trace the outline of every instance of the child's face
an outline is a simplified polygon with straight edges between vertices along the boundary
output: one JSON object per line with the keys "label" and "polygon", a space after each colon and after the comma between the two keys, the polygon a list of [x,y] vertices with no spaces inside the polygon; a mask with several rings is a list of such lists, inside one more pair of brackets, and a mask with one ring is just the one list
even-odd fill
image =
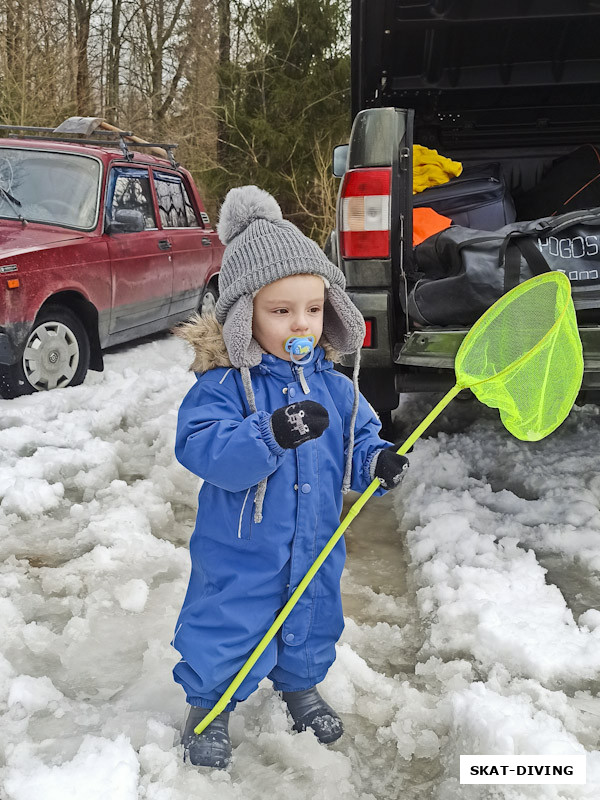
{"label": "child's face", "polygon": [[322,333],[325,286],[323,280],[316,275],[302,274],[280,279],[262,288],[253,299],[253,322],[252,329],[253,337],[265,351],[285,360],[291,360],[290,356],[284,349],[284,343],[291,337],[305,337],[311,335],[315,337],[315,344],[319,341]]}

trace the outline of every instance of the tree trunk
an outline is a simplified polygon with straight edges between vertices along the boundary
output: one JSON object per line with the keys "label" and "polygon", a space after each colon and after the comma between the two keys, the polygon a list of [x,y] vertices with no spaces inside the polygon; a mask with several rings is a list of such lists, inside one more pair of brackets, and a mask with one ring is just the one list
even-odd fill
{"label": "tree trunk", "polygon": [[5,7],[6,23],[5,33],[6,51],[6,59],[8,68],[15,64],[18,57],[22,50],[21,38],[20,34],[22,21],[20,10],[17,3],[12,0],[7,0]]}
{"label": "tree trunk", "polygon": [[[218,104],[220,109],[224,109],[227,102],[227,91],[224,85],[224,74],[230,61],[230,50],[231,42],[230,37],[231,15],[230,0],[218,0],[219,36],[219,79]],[[217,124],[217,159],[219,164],[223,164],[226,158],[227,146],[227,129],[223,114],[219,113]]]}
{"label": "tree trunk", "polygon": [[146,32],[146,41],[150,62],[151,110],[154,139],[164,136],[164,123],[166,115],[171,106],[184,69],[185,60],[189,54],[193,38],[191,32],[187,32],[187,39],[181,50],[181,54],[168,90],[165,96],[165,89],[163,85],[165,49],[173,36],[180,22],[185,0],[178,0],[165,6],[164,0],[159,0],[150,8],[147,0],[140,0],[143,21]]}
{"label": "tree trunk", "polygon": [[76,73],[76,96],[77,114],[84,116],[92,112],[88,62],[88,45],[90,29],[91,4],[93,0],[74,0],[75,17]]}
{"label": "tree trunk", "polygon": [[111,120],[116,121],[117,117],[119,102],[119,85],[120,63],[121,44],[120,31],[122,0],[112,0],[111,13],[111,21],[110,36],[108,46],[107,83],[107,101],[106,114]]}

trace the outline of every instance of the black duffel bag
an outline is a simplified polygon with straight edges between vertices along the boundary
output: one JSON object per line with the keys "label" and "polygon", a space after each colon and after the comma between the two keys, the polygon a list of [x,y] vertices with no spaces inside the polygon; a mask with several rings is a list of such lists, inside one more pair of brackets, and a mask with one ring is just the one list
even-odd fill
{"label": "black duffel bag", "polygon": [[600,149],[592,144],[585,144],[568,154],[556,160],[537,185],[528,191],[519,195],[515,202],[520,220],[530,220],[550,215],[556,215],[597,206],[600,201]]}
{"label": "black duffel bag", "polygon": [[414,285],[408,297],[408,313],[412,320],[423,326],[471,325],[503,294],[530,277],[552,270],[563,271],[571,280],[575,309],[600,309],[600,207],[531,221],[513,223],[491,233],[458,226],[452,226],[430,237],[415,248],[412,278]]}

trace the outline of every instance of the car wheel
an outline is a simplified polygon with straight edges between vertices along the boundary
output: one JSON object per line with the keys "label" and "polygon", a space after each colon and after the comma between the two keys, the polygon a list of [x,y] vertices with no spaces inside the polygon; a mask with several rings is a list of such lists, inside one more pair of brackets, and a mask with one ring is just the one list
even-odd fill
{"label": "car wheel", "polygon": [[206,286],[202,295],[199,307],[199,312],[201,316],[214,315],[219,294],[216,284],[211,283]]}
{"label": "car wheel", "polygon": [[90,346],[87,333],[81,321],[70,309],[59,306],[47,306],[38,315],[28,336],[21,359],[14,365],[4,367],[0,377],[0,391],[4,397],[10,398],[35,392],[78,385],[82,383],[87,373],[90,359]]}
{"label": "car wheel", "polygon": [[392,418],[392,412],[389,410],[377,411],[382,426],[380,433],[380,437],[389,441],[394,441],[396,435]]}

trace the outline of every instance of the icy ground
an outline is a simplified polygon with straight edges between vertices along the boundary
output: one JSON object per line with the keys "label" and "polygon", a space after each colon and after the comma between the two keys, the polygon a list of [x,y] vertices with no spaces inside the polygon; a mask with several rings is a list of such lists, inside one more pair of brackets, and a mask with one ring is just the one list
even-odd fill
{"label": "icy ground", "polygon": [[[292,734],[282,704],[266,683],[231,716],[235,757],[230,771],[207,773],[183,764],[177,736],[185,701],[169,675],[177,656],[169,644],[188,576],[187,542],[193,526],[198,481],[175,462],[172,451],[177,406],[193,379],[184,343],[165,336],[108,355],[104,374],[91,373],[84,386],[0,403],[0,797],[4,800],[255,800],[272,797],[324,800],[494,800],[599,798],[600,792],[600,455],[600,416],[596,407],[576,408],[563,428],[537,445],[517,442],[502,427],[494,411],[456,400],[428,438],[417,443],[406,480],[395,496],[371,501],[348,535],[349,559],[343,583],[347,623],[336,662],[324,684],[323,694],[344,716],[347,734],[331,748],[320,747],[311,733]],[[458,782],[459,754],[587,753],[587,786],[461,786]],[[400,407],[398,421],[407,434],[430,406],[433,398],[408,398]]]}

